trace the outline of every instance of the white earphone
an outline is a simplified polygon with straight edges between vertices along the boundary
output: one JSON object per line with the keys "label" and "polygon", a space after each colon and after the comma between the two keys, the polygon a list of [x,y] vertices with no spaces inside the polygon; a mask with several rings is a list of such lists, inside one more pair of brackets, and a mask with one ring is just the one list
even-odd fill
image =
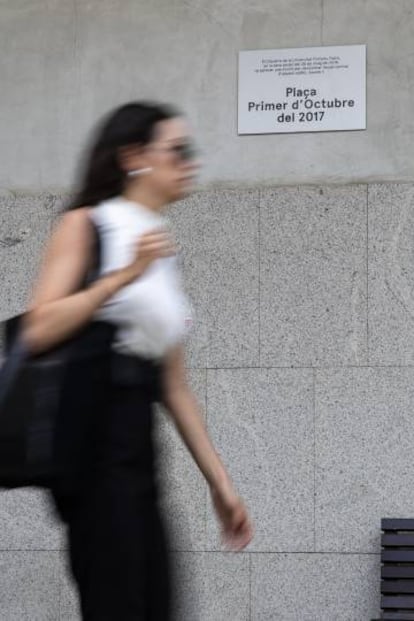
{"label": "white earphone", "polygon": [[134,177],[142,175],[151,173],[153,170],[153,168],[151,167],[145,167],[147,168],[136,169],[128,171],[127,175],[130,177]]}

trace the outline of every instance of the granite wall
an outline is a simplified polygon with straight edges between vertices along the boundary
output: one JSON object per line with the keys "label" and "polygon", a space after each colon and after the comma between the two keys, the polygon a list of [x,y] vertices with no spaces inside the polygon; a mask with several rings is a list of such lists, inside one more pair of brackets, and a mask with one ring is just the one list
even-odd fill
{"label": "granite wall", "polygon": [[[413,517],[414,498],[414,330],[414,246],[411,239],[414,222],[414,184],[381,184],[365,185],[281,187],[202,191],[173,207],[170,216],[181,247],[186,287],[195,307],[196,320],[187,344],[189,374],[204,413],[210,434],[250,510],[255,523],[256,537],[242,554],[223,551],[206,485],[168,418],[159,412],[160,464],[176,564],[182,573],[177,619],[185,621],[365,621],[379,614],[380,520],[384,516]],[[0,617],[6,620],[76,620],[76,600],[65,571],[63,530],[56,524],[41,493],[27,490],[0,494]],[[48,193],[37,195],[3,193],[0,202],[0,320],[22,309],[43,243],[62,205],[62,198]]]}

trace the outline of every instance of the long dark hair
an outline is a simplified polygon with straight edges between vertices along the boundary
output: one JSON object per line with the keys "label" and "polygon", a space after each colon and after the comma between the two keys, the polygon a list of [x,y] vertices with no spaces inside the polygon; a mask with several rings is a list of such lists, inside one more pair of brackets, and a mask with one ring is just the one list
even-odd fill
{"label": "long dark hair", "polygon": [[68,210],[86,206],[93,206],[104,200],[117,196],[123,191],[125,180],[125,172],[120,168],[118,153],[119,148],[132,144],[146,145],[152,140],[156,123],[180,116],[179,112],[170,106],[144,102],[131,102],[114,110],[103,119],[94,134],[94,138],[83,163],[80,175],[81,181],[79,189],[75,197],[69,205]]}

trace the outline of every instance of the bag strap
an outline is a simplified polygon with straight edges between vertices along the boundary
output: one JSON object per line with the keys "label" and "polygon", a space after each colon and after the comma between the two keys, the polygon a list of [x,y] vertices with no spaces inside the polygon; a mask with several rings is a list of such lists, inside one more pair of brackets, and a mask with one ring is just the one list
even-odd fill
{"label": "bag strap", "polygon": [[13,383],[17,374],[18,374],[24,361],[27,357],[27,351],[21,339],[16,337],[11,348],[11,349],[3,363],[0,369],[0,405],[8,394],[9,388]]}
{"label": "bag strap", "polygon": [[[88,219],[90,224],[92,239],[92,255],[89,263],[89,267],[79,288],[79,291],[87,287],[99,278],[100,274],[101,265],[102,245],[99,225],[95,222],[94,218],[89,216]],[[20,327],[22,319],[25,313],[21,314],[11,317],[3,322],[4,330],[4,347],[7,358],[12,355],[15,345],[21,357],[25,357],[18,348]]]}
{"label": "bag strap", "polygon": [[87,287],[99,278],[102,259],[102,244],[99,226],[91,216],[89,219],[92,233],[92,254],[89,268],[85,276],[83,283],[80,288],[80,290]]}

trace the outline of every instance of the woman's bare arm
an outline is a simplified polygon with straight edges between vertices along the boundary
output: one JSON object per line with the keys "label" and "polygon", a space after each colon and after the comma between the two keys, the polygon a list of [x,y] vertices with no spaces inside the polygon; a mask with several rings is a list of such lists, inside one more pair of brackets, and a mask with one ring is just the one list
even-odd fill
{"label": "woman's bare arm", "polygon": [[209,484],[212,498],[217,514],[222,524],[222,531],[225,542],[234,549],[242,549],[248,544],[253,535],[252,525],[243,502],[235,490],[225,467],[211,442],[195,397],[187,382],[184,358],[184,352],[182,346],[178,346],[168,355],[166,360],[164,390],[164,404],[172,417],[176,427],[198,466]]}
{"label": "woman's bare arm", "polygon": [[180,345],[168,354],[165,368],[164,403],[173,420],[175,425],[201,471],[211,487],[219,487],[229,482],[226,471],[209,438],[196,398],[187,382],[183,351]]}
{"label": "woman's bare arm", "polygon": [[93,239],[91,222],[88,208],[83,208],[65,213],[55,230],[47,247],[40,273],[24,322],[23,337],[30,351],[34,353],[39,353],[57,344],[73,334],[90,320],[97,309],[120,289],[140,276],[152,260],[160,256],[171,254],[171,244],[164,233],[154,232],[142,236],[139,242],[139,252],[132,263],[124,268],[110,273],[100,278],[87,288],[77,292],[77,289],[87,271],[91,256]]}

